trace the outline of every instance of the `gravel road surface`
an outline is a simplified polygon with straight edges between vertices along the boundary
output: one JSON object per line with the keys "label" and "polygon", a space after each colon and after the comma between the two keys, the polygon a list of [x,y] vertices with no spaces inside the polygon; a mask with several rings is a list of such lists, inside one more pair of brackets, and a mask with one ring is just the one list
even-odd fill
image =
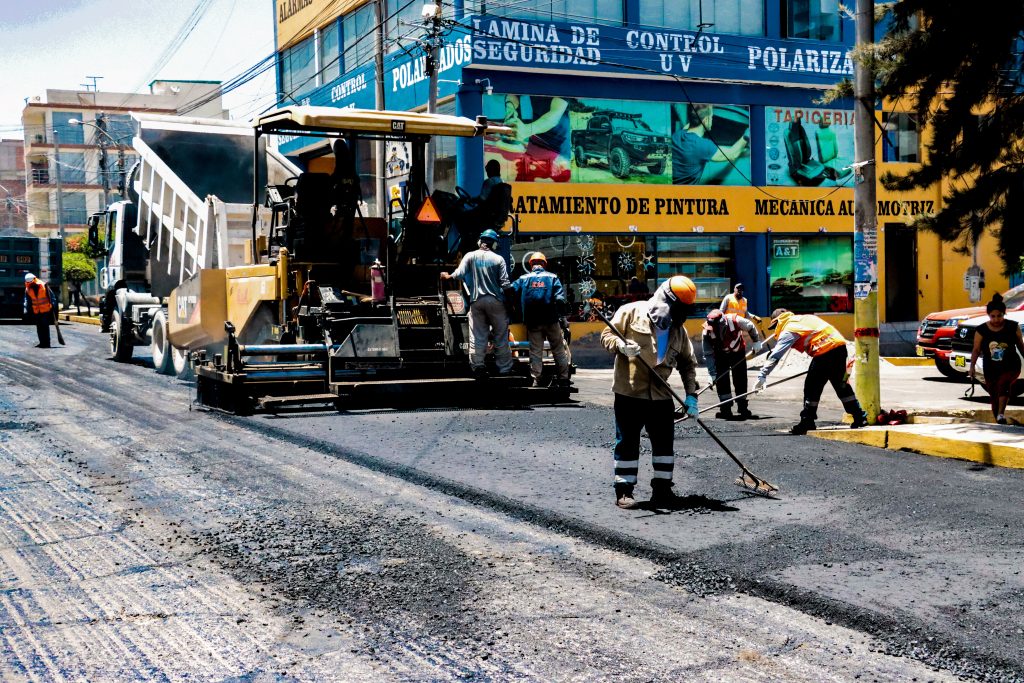
{"label": "gravel road surface", "polygon": [[190,408],[191,385],[154,374],[146,357],[124,366],[106,360],[105,341],[93,327],[65,326],[66,348],[35,350],[31,327],[3,326],[0,333],[0,671],[10,680],[475,680],[1023,680],[1022,472],[783,435],[791,405],[763,406],[780,418],[747,423],[711,423],[751,466],[784,490],[778,502],[749,497],[730,483],[737,472],[707,437],[691,429],[678,429],[677,492],[687,497],[682,510],[615,509],[610,484],[611,417],[605,396],[588,386],[576,406],[525,410],[299,413],[238,418]]}

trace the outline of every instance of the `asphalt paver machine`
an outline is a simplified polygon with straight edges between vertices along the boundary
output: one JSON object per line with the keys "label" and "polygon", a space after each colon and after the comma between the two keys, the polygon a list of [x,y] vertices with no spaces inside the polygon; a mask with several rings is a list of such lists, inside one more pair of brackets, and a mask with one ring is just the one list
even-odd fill
{"label": "asphalt paver machine", "polygon": [[[315,137],[311,147],[323,153],[312,169],[274,185],[254,175],[249,264],[225,269],[203,269],[171,294],[169,335],[173,344],[192,348],[200,403],[235,412],[324,402],[344,409],[382,405],[418,406],[565,402],[576,389],[559,381],[533,388],[525,358],[519,358],[513,376],[473,380],[468,357],[468,302],[458,282],[441,280],[440,273],[455,268],[462,252],[443,197],[431,197],[424,173],[426,148],[433,136],[471,137],[507,133],[503,126],[450,115],[298,106],[265,113],[254,122],[254,156],[267,135]],[[357,169],[360,147],[382,139],[410,150],[410,162],[404,186],[395,194],[386,217],[367,217],[359,192],[361,176]],[[545,374],[555,375],[551,359],[545,359]]]}

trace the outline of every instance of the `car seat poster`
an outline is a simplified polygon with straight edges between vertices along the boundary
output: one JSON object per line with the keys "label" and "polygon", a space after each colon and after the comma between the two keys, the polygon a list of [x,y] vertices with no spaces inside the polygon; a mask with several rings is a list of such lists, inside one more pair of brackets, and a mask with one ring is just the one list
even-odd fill
{"label": "car seat poster", "polygon": [[497,159],[502,165],[502,177],[511,182],[568,182],[609,184],[750,185],[749,108],[741,105],[689,104],[549,96],[498,94],[483,97],[483,112],[490,120],[500,120],[513,130],[509,135],[488,138],[485,144],[485,160]]}
{"label": "car seat poster", "polygon": [[782,238],[773,238],[770,243],[770,287],[771,309],[782,307],[797,313],[819,313],[824,312],[847,313],[852,311],[853,291],[853,245],[850,236],[789,236]]}
{"label": "car seat poster", "polygon": [[852,186],[854,151],[854,116],[852,110],[841,110],[767,106],[765,110],[766,170],[767,185],[786,186]]}

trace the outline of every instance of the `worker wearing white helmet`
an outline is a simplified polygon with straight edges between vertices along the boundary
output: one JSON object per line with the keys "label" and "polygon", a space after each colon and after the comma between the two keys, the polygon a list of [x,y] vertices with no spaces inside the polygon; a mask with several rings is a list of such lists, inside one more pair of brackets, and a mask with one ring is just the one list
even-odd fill
{"label": "worker wearing white helmet", "polygon": [[57,304],[56,296],[46,283],[39,279],[32,273],[26,273],[24,277],[25,291],[23,302],[23,312],[26,320],[36,325],[38,343],[36,348],[50,348],[50,326],[54,321],[54,314]]}
{"label": "worker wearing white helmet", "polygon": [[547,260],[542,252],[532,252],[527,260],[532,271],[518,278],[512,285],[517,297],[527,331],[530,349],[530,369],[535,387],[544,383],[542,376],[543,368],[544,342],[547,341],[556,365],[557,376],[553,381],[558,385],[568,385],[570,374],[568,354],[560,320],[565,313],[567,302],[565,290],[558,276],[546,270]]}
{"label": "worker wearing white helmet", "polygon": [[645,429],[651,441],[653,477],[651,503],[658,507],[678,506],[678,498],[672,493],[674,462],[674,431],[675,409],[672,397],[662,383],[651,377],[641,358],[666,382],[675,368],[681,374],[686,394],[685,407],[688,415],[697,416],[697,397],[696,362],[692,346],[683,325],[696,299],[696,286],[686,276],[675,276],[665,281],[648,300],[626,304],[616,311],[611,323],[625,338],[625,342],[609,329],[602,331],[601,341],[607,350],[615,353],[613,390],[616,437],[613,451],[616,504],[623,509],[636,508],[633,492],[638,479],[640,432]]}

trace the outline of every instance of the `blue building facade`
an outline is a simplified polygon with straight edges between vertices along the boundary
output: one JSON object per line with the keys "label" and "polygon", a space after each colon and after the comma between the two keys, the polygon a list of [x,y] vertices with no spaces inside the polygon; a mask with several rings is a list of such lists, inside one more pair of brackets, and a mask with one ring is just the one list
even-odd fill
{"label": "blue building facade", "polygon": [[[703,307],[713,307],[738,282],[745,283],[752,309],[764,315],[776,307],[831,315],[842,330],[853,326],[853,112],[849,100],[820,104],[823,93],[842,79],[852,79],[853,19],[831,0],[458,0],[443,5],[446,26],[440,60],[439,111],[471,117],[483,115],[511,126],[512,136],[440,143],[434,188],[452,191],[457,184],[476,195],[486,161],[496,158],[513,190],[524,243],[515,254],[517,273],[527,250],[541,249],[572,291],[576,320],[588,320],[588,301],[622,302],[642,295],[671,274],[684,273],[697,281]],[[275,3],[280,53],[279,102],[375,109],[373,34],[376,7],[371,3],[295,0]],[[910,196],[879,195],[879,253],[880,272],[868,273],[883,294],[883,317],[911,320],[919,317],[918,285],[934,264],[886,265],[886,245],[891,257],[917,247],[917,236],[903,227],[916,215],[936,211],[939,191]],[[421,109],[428,100],[420,3],[383,0],[387,31],[384,86],[386,109]],[[879,112],[877,155],[884,169],[920,162],[920,133],[913,115],[892,104]],[[306,31],[280,31],[282,10],[301,6],[285,21],[300,21]],[[306,161],[303,139],[282,142],[282,151]],[[362,167],[372,173],[371,150],[363,150]],[[387,152],[400,162],[401,149]]]}

